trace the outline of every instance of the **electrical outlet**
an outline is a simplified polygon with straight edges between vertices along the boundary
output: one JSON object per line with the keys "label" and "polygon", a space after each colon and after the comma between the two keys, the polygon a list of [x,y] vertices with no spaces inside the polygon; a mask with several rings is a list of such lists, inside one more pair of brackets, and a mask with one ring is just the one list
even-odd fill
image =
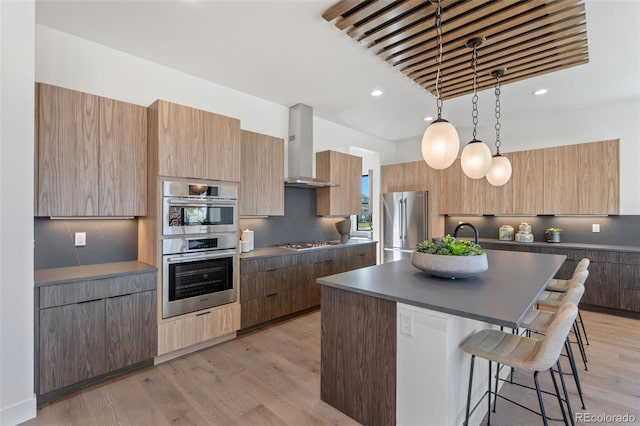
{"label": "electrical outlet", "polygon": [[413,319],[412,314],[402,313],[400,313],[400,333],[409,336],[413,336]]}
{"label": "electrical outlet", "polygon": [[595,233],[599,233],[600,231],[600,224],[592,224],[592,232]]}
{"label": "electrical outlet", "polygon": [[76,247],[81,246],[86,246],[86,232],[76,232],[75,235],[75,245]]}

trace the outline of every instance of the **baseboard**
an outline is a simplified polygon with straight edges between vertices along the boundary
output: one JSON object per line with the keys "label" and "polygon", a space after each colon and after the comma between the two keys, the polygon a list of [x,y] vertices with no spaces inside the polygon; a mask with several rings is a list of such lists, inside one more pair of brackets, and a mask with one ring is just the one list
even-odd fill
{"label": "baseboard", "polygon": [[34,393],[31,398],[17,403],[7,407],[0,409],[0,426],[13,426],[36,417],[37,411],[36,395]]}
{"label": "baseboard", "polygon": [[212,339],[181,349],[155,357],[154,360],[154,365],[157,365],[185,355],[219,344],[232,339],[236,338],[236,331],[228,334]]}

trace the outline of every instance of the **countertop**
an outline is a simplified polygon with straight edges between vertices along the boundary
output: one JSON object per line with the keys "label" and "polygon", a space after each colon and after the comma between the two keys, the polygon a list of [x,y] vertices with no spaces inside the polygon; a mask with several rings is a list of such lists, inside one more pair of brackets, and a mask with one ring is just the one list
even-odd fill
{"label": "countertop", "polygon": [[44,269],[39,269],[34,271],[34,275],[35,287],[59,284],[92,279],[99,279],[157,271],[157,267],[138,261],[128,261],[124,262],[119,262],[67,267]]}
{"label": "countertop", "polygon": [[483,242],[490,243],[495,243],[508,245],[525,246],[548,248],[568,248],[592,250],[614,251],[631,252],[640,252],[640,246],[609,245],[603,244],[568,243],[552,243],[542,242],[524,243],[513,241],[507,241],[496,239],[480,239],[479,242],[481,246]]}
{"label": "countertop", "polygon": [[520,324],[548,283],[564,262],[566,256],[560,255],[492,250],[486,250],[489,266],[488,270],[473,277],[453,280],[431,276],[413,267],[409,259],[396,261],[320,278],[316,280],[319,284],[455,315],[513,328]]}
{"label": "countertop", "polygon": [[378,243],[374,240],[352,238],[343,244],[329,245],[318,248],[303,250],[292,250],[275,247],[271,247],[257,248],[250,252],[240,254],[240,259],[247,259],[278,256],[305,253],[326,249],[333,249],[361,245]]}

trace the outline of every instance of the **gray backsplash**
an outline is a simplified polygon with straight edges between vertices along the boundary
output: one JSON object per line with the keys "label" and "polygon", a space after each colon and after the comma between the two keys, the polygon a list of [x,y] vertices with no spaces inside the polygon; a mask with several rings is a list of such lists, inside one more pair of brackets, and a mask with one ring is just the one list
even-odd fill
{"label": "gray backsplash", "polygon": [[[488,216],[447,216],[445,222],[445,233],[452,234],[459,222],[467,222],[472,224],[478,229],[480,238],[498,239],[498,229],[502,224],[514,226],[514,231],[518,232],[518,225],[523,222],[530,223],[535,242],[542,242],[546,241],[544,233],[545,229],[552,227],[562,228],[561,241],[567,243],[602,244],[640,246],[640,215],[622,215],[618,216],[595,217],[587,216],[532,216],[528,217]],[[470,229],[461,229],[459,235],[467,237],[474,235]],[[592,224],[600,224],[600,233],[592,233]]]}
{"label": "gray backsplash", "polygon": [[316,216],[316,189],[285,187],[285,215],[265,218],[240,218],[240,225],[242,229],[250,229],[254,231],[254,248],[267,247],[284,243],[300,241],[314,241],[339,240],[340,236],[333,224],[345,218],[325,218]]}
{"label": "gray backsplash", "polygon": [[[53,220],[46,218],[34,218],[34,236],[35,240],[34,257],[34,268],[38,269],[95,264],[113,262],[137,260],[138,241],[138,225],[137,220],[118,219],[114,220]],[[80,247],[74,247],[74,232],[86,232],[86,246]]]}

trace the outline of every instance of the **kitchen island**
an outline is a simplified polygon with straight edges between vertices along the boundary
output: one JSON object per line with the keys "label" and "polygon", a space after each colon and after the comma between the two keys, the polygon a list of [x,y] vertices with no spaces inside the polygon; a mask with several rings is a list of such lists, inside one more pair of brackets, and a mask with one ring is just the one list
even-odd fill
{"label": "kitchen island", "polygon": [[[558,255],[487,250],[489,269],[475,277],[453,280],[434,277],[415,269],[407,259],[321,278],[316,281],[322,285],[321,399],[365,425],[440,425],[463,424],[469,363],[459,346],[468,336],[480,329],[499,326],[518,327],[542,291],[564,262],[565,256]],[[481,397],[487,382],[487,369],[478,364],[474,374],[473,401]],[[471,424],[478,424],[486,412],[486,404],[481,404],[472,417]]]}

